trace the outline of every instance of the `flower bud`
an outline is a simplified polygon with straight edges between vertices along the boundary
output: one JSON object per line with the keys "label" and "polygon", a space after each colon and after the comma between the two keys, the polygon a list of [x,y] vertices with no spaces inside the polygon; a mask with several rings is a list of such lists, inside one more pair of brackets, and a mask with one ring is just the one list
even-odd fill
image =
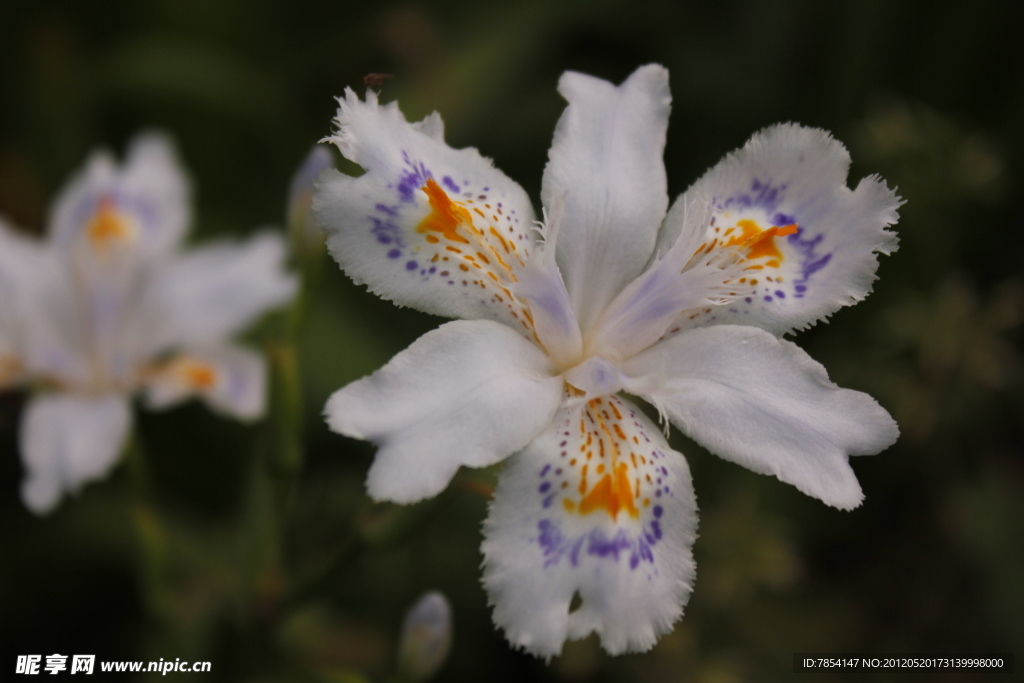
{"label": "flower bud", "polygon": [[291,181],[288,197],[287,212],[287,221],[296,249],[303,255],[315,252],[323,247],[323,236],[312,217],[311,204],[314,184],[321,172],[328,168],[334,168],[332,156],[326,147],[317,145],[310,151],[296,171]]}
{"label": "flower bud", "polygon": [[425,681],[432,677],[441,668],[450,650],[452,633],[451,609],[448,601],[441,592],[431,591],[422,596],[406,614],[403,624],[400,644],[398,664],[400,674],[408,681]]}

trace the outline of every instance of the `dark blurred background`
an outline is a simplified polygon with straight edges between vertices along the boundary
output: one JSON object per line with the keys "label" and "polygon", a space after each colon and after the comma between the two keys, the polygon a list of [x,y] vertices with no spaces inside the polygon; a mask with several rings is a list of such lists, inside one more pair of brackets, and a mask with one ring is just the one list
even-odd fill
{"label": "dark blurred background", "polygon": [[[836,512],[790,487],[720,460],[674,433],[672,442],[690,461],[701,512],[697,583],[683,619],[649,654],[609,658],[593,639],[571,644],[550,666],[511,650],[493,626],[480,581],[480,528],[494,471],[464,472],[438,499],[406,509],[369,505],[361,486],[373,449],[328,432],[318,413],[330,391],[379,367],[439,320],[383,302],[350,283],[331,260],[302,259],[308,286],[299,313],[271,315],[248,338],[301,367],[303,465],[294,483],[268,457],[288,423],[278,417],[248,428],[213,416],[197,403],[137,419],[151,484],[141,504],[124,467],[66,501],[52,517],[34,518],[19,502],[18,420],[25,394],[0,395],[0,677],[10,677],[16,654],[96,654],[98,659],[211,660],[203,681],[380,681],[391,676],[402,614],[425,589],[441,589],[454,605],[454,645],[440,681],[662,681],[883,680],[875,673],[792,674],[793,652],[1010,652],[1024,643],[1024,400],[1020,327],[1024,303],[1021,177],[1024,169],[1024,70],[1014,3],[991,0],[726,1],[714,3],[625,1],[364,3],[311,0],[98,0],[91,2],[3,2],[0,12],[0,213],[29,232],[44,231],[49,200],[95,145],[121,151],[131,134],[153,126],[173,133],[196,184],[195,242],[284,223],[288,180],[313,143],[331,131],[335,97],[373,71],[391,73],[381,96],[399,99],[409,119],[440,111],[452,146],[476,146],[537,199],[551,133],[563,105],[554,88],[561,71],[572,68],[619,82],[641,63],[660,62],[670,69],[674,102],[665,157],[672,196],[760,128],[785,119],[830,129],[855,159],[850,181],[878,172],[907,200],[898,227],[901,249],[882,261],[873,296],[796,338],[840,385],[872,393],[903,429],[900,442],[879,456],[853,459],[867,499],[856,512]],[[962,673],[924,677],[929,680],[987,680],[1009,676]],[[922,680],[896,671],[884,680]]]}

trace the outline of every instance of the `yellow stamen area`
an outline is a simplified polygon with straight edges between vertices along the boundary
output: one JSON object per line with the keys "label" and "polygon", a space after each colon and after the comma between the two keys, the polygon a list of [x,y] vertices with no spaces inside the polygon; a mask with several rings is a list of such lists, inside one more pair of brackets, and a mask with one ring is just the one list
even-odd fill
{"label": "yellow stamen area", "polygon": [[134,236],[134,228],[129,219],[120,212],[112,199],[105,197],[100,200],[95,214],[86,227],[86,234],[89,241],[97,248],[102,248],[119,241],[126,241]]}
{"label": "yellow stamen area", "polygon": [[417,225],[416,229],[418,233],[438,232],[447,240],[466,244],[470,241],[456,231],[460,225],[472,226],[472,219],[468,211],[459,202],[453,202],[439,185],[432,178],[428,178],[425,185],[421,188],[427,195],[432,211]]}

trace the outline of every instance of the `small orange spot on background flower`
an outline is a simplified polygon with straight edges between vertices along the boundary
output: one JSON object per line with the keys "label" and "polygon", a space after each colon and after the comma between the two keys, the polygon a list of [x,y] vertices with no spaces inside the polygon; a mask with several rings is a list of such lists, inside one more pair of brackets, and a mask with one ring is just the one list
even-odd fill
{"label": "small orange spot on background flower", "polygon": [[86,234],[90,242],[97,247],[104,247],[114,242],[129,239],[134,235],[133,227],[127,218],[117,210],[116,204],[108,196],[99,200],[95,215],[86,227]]}
{"label": "small orange spot on background flower", "polygon": [[216,381],[216,372],[210,365],[196,361],[186,362],[183,372],[188,385],[197,389],[208,389],[213,387]]}

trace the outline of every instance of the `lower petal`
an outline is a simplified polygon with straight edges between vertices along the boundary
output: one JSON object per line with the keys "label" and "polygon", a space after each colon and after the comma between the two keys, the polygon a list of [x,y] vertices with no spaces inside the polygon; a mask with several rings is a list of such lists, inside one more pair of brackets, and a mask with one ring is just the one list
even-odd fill
{"label": "lower petal", "polygon": [[512,329],[492,321],[454,321],[426,334],[378,371],[335,392],[324,409],[331,429],[344,435],[373,441],[379,447],[366,484],[372,498],[403,503],[414,502],[441,492],[461,465],[481,467],[496,463],[527,444],[549,423],[560,402],[562,379],[551,376],[547,354]]}
{"label": "lower petal", "polygon": [[[494,619],[513,644],[546,659],[559,654],[565,641],[597,633],[605,650],[612,654],[647,651],[680,618],[696,572],[690,548],[696,536],[696,504],[688,467],[682,455],[670,449],[661,433],[634,405],[613,396],[562,408],[549,428],[511,460],[501,475],[485,526],[484,555],[484,583],[494,607]],[[574,596],[581,603],[573,610]]]}
{"label": "lower petal", "polygon": [[32,399],[22,416],[20,443],[22,459],[27,472],[22,487],[22,498],[28,508],[37,514],[44,514],[53,510],[65,492],[73,492],[86,482],[104,477],[118,457],[131,425],[131,415],[128,400],[120,395],[88,397],[52,394]]}

